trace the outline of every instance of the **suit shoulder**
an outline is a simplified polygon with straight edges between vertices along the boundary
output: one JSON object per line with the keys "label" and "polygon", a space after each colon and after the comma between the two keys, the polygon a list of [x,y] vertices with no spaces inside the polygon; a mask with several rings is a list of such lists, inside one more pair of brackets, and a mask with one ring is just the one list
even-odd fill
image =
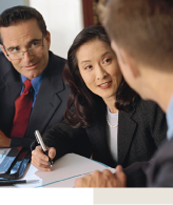
{"label": "suit shoulder", "polygon": [[2,77],[4,73],[5,74],[8,70],[8,68],[11,68],[11,64],[2,52],[0,52],[0,74]]}
{"label": "suit shoulder", "polygon": [[4,62],[8,62],[7,58],[5,56],[1,51],[0,53],[0,64],[1,66]]}
{"label": "suit shoulder", "polygon": [[50,73],[51,77],[54,72],[55,75],[59,75],[62,74],[63,69],[65,65],[66,61],[65,59],[56,55],[54,55],[50,50],[49,53],[49,60],[47,74]]}
{"label": "suit shoulder", "polygon": [[53,61],[55,63],[60,63],[65,64],[66,61],[67,60],[61,57],[56,55],[50,51],[49,50],[50,61]]}

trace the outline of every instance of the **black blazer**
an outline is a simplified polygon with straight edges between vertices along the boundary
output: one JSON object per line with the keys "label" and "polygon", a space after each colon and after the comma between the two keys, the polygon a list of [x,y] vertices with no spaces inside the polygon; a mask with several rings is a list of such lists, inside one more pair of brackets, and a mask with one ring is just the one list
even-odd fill
{"label": "black blazer", "polygon": [[56,148],[57,152],[56,158],[60,157],[66,153],[70,152],[74,152],[88,157],[92,154],[93,159],[94,159],[112,167],[114,167],[118,164],[122,164],[124,168],[134,162],[139,161],[149,160],[166,135],[167,126],[166,125],[165,115],[157,105],[153,102],[140,100],[135,109],[127,113],[119,111],[118,141],[118,162],[114,161],[112,157],[108,146],[107,133],[107,126],[105,114],[106,112],[106,107],[102,100],[98,105],[97,114],[97,118],[95,123],[91,126],[85,129],[81,128],[73,128],[69,126],[66,122],[59,123],[47,132],[43,137],[46,144],[50,147],[52,146]]}
{"label": "black blazer", "polygon": [[[49,62],[42,80],[42,82],[36,98],[35,104],[33,108],[31,113],[28,127],[24,138],[13,138],[11,142],[11,146],[30,146],[31,142],[35,139],[34,132],[38,128],[42,134],[44,132],[55,124],[63,119],[63,114],[66,108],[67,100],[69,96],[69,89],[65,85],[62,79],[62,73],[65,62],[65,60],[55,55],[51,52],[49,52]],[[0,54],[0,108],[0,129],[9,137],[11,131],[15,109],[14,103],[16,99],[20,94],[22,86],[22,82],[20,74],[15,70],[10,62],[6,58],[1,52]]]}

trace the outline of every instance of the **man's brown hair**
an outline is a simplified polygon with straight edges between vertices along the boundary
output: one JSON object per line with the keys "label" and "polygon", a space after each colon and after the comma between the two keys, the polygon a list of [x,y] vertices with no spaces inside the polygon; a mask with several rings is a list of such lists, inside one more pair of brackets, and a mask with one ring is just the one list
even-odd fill
{"label": "man's brown hair", "polygon": [[[0,27],[7,27],[18,24],[22,22],[24,22],[32,19],[36,19],[36,20],[41,31],[44,37],[47,33],[47,31],[45,22],[41,14],[35,9],[31,7],[25,6],[14,6],[16,7],[12,7],[8,9],[7,9],[1,13],[0,18]],[[0,35],[0,44],[2,44],[3,43]]]}
{"label": "man's brown hair", "polygon": [[134,57],[140,63],[145,65],[145,66],[161,68],[166,67],[173,69],[173,4],[173,0],[106,0],[101,0],[99,7],[99,14],[100,18],[106,29],[110,38],[116,42],[116,44],[126,51],[130,55]]}

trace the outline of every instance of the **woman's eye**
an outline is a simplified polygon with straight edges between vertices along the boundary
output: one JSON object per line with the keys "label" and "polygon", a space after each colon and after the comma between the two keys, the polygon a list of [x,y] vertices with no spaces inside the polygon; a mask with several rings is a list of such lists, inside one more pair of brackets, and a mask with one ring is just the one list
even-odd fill
{"label": "woman's eye", "polygon": [[109,57],[107,60],[106,58],[103,62],[103,63],[107,63],[111,62],[111,59]]}
{"label": "woman's eye", "polygon": [[93,67],[90,65],[88,66],[87,66],[84,68],[85,70],[90,69]]}

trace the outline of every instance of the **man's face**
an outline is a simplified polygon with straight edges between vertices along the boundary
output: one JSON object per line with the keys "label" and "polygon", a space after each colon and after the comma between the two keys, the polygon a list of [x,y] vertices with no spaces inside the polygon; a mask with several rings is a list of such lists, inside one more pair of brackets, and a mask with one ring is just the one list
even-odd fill
{"label": "man's face", "polygon": [[[111,44],[112,48],[116,54],[120,68],[121,71],[124,77],[124,78],[131,88],[135,90],[144,100],[153,99],[153,94],[151,91],[150,87],[149,87],[144,73],[138,66],[130,57],[129,55],[127,58],[127,53],[125,56],[125,53],[118,47],[114,41],[112,41]],[[147,69],[142,69],[145,70]]]}
{"label": "man's face", "polygon": [[131,75],[130,75],[131,73],[129,71],[129,66],[125,61],[119,48],[113,40],[111,43],[112,50],[113,49],[117,56],[118,61],[120,68],[121,71],[127,83],[134,89],[135,89],[134,82],[134,78],[133,80]]}
{"label": "man's face", "polygon": [[[48,52],[50,45],[50,36],[49,31],[45,37],[44,37],[35,19],[31,19],[31,20],[7,27],[1,27],[0,30],[3,46],[1,46],[1,48],[3,52],[11,63],[12,63],[14,67],[18,72],[26,77],[31,80],[32,79],[42,74],[42,73],[45,69],[48,63],[48,59],[49,57]],[[25,52],[22,59],[15,60],[11,60],[7,55],[8,54],[22,51],[26,51],[28,49],[32,49],[36,44],[40,45],[44,45],[43,50],[37,54],[32,56],[29,52]]]}

